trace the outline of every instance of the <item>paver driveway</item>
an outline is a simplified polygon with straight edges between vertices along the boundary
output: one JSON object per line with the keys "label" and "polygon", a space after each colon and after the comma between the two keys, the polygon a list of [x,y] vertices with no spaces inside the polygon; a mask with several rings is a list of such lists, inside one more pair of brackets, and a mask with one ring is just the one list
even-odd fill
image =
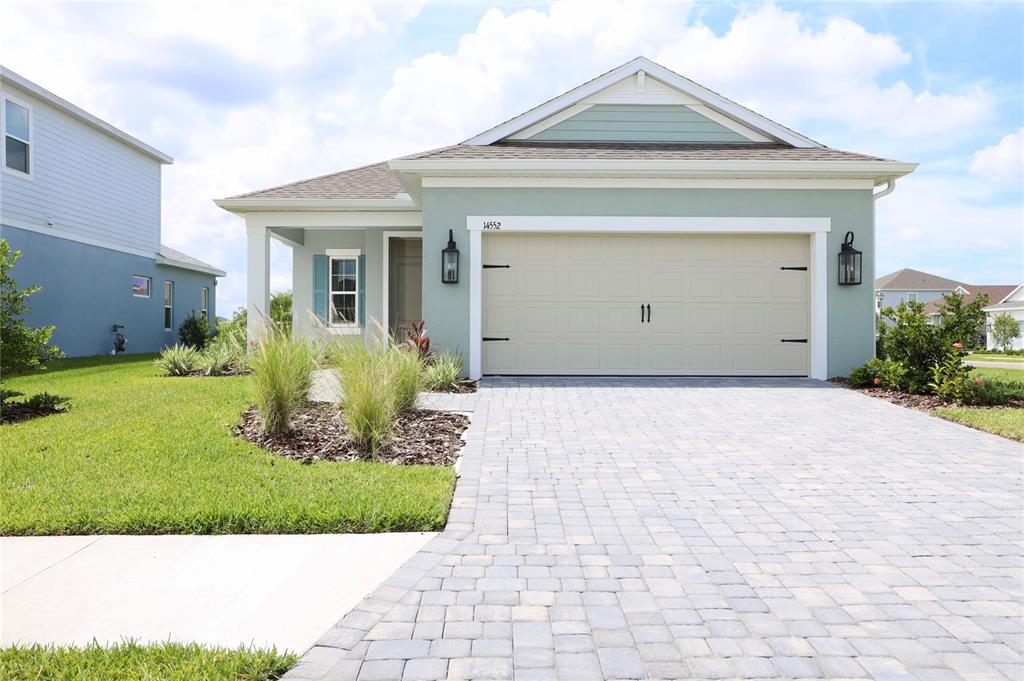
{"label": "paver driveway", "polygon": [[288,676],[292,679],[639,679],[715,678],[1022,679],[1022,469],[1024,446],[814,381],[659,379],[491,379],[476,396],[449,396],[441,401],[475,411],[448,528],[325,636]]}

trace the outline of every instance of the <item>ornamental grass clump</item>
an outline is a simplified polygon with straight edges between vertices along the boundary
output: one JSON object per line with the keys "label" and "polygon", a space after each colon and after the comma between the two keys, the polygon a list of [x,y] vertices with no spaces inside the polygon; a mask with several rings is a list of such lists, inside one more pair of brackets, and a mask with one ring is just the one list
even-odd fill
{"label": "ornamental grass clump", "polygon": [[198,369],[201,357],[200,352],[191,346],[176,344],[163,349],[155,362],[156,366],[166,376],[187,376]]}
{"label": "ornamental grass clump", "polygon": [[397,345],[387,335],[375,348],[367,348],[361,338],[343,338],[332,342],[330,354],[342,391],[341,405],[343,418],[353,441],[376,456],[393,436],[397,419],[403,413],[413,408],[421,388],[422,363],[417,353]]}
{"label": "ornamental grass clump", "polygon": [[423,386],[426,391],[451,391],[459,387],[464,359],[460,353],[444,352],[429,359],[423,368]]}
{"label": "ornamental grass clump", "polygon": [[306,401],[312,380],[312,372],[315,368],[314,354],[309,341],[290,335],[267,319],[267,329],[264,335],[253,347],[250,359],[256,405],[260,415],[261,429],[264,434],[275,435],[288,431],[292,414]]}

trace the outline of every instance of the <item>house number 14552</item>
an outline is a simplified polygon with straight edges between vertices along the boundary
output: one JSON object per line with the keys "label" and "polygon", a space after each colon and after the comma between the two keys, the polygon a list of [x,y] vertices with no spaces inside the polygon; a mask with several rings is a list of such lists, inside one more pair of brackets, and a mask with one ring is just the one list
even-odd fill
{"label": "house number 14552", "polygon": [[500,230],[502,222],[498,221],[485,221],[483,224],[483,230]]}

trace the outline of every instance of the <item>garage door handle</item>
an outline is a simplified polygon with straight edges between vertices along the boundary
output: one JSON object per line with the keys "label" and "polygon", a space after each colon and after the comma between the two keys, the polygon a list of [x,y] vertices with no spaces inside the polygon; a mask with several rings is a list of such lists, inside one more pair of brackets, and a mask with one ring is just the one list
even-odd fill
{"label": "garage door handle", "polygon": [[644,304],[640,304],[641,317],[640,319],[641,323],[645,323],[645,319]]}
{"label": "garage door handle", "polygon": [[809,269],[805,266],[783,266],[778,269],[785,271],[787,270],[800,271],[806,271]]}
{"label": "garage door handle", "polygon": [[486,342],[499,341],[508,341],[511,339],[507,337],[482,337],[482,341]]}
{"label": "garage door handle", "polygon": [[651,308],[650,304],[647,304],[647,322],[650,323],[651,319]]}
{"label": "garage door handle", "polygon": [[808,338],[803,338],[801,339],[780,339],[780,342],[785,343],[808,343]]}

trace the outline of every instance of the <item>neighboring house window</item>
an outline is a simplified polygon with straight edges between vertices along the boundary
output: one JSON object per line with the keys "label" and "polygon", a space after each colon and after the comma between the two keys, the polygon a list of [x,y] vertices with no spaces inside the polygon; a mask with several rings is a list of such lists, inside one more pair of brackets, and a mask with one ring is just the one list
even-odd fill
{"label": "neighboring house window", "polygon": [[330,261],[330,325],[347,326],[356,325],[358,318],[358,257],[339,257],[331,256]]}
{"label": "neighboring house window", "polygon": [[149,298],[151,295],[151,278],[149,277],[137,275],[133,275],[132,280],[132,295],[136,297]]}
{"label": "neighboring house window", "polygon": [[4,167],[28,175],[31,167],[31,120],[30,109],[10,99],[5,97],[3,102],[4,134]]}
{"label": "neighboring house window", "polygon": [[208,319],[209,287],[202,287],[201,291],[200,310],[201,316]]}
{"label": "neighboring house window", "polygon": [[174,287],[174,282],[170,281],[164,281],[164,326],[165,330],[173,330],[173,309]]}
{"label": "neighboring house window", "polygon": [[911,292],[907,294],[907,298],[909,302],[917,302],[918,300],[918,293],[914,292]]}

